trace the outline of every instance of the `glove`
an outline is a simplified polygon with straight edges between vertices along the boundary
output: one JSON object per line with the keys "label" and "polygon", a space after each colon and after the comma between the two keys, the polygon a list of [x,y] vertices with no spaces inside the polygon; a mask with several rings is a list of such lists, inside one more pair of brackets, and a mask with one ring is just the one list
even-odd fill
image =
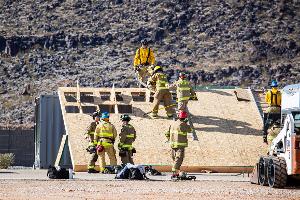
{"label": "glove", "polygon": [[122,149],[122,143],[118,143],[118,148],[119,150]]}
{"label": "glove", "polygon": [[132,153],[136,153],[136,149],[134,147],[132,150]]}
{"label": "glove", "polygon": [[192,95],[191,100],[196,100],[194,101],[198,100],[197,96],[193,96]]}
{"label": "glove", "polygon": [[86,148],[87,152],[89,152],[91,154],[96,153],[96,146],[88,146],[90,147]]}
{"label": "glove", "polygon": [[267,144],[268,144],[267,137],[268,136],[263,136],[263,142]]}
{"label": "glove", "polygon": [[104,149],[105,148],[101,145],[97,145],[96,149],[98,153],[99,152],[102,152]]}
{"label": "glove", "polygon": [[141,68],[143,65],[140,64],[140,65],[135,66],[135,71],[138,72],[142,69]]}
{"label": "glove", "polygon": [[170,137],[170,133],[168,131],[167,133],[166,131],[165,136],[169,142]]}

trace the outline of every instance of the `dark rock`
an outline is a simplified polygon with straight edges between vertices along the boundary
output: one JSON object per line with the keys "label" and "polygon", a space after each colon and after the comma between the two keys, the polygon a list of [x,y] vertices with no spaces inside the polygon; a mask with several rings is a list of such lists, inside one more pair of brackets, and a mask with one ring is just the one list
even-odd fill
{"label": "dark rock", "polygon": [[2,36],[0,36],[0,52],[5,50],[6,44],[6,39]]}
{"label": "dark rock", "polygon": [[156,42],[163,40],[163,39],[165,36],[165,30],[161,28],[157,28],[159,29],[154,30],[154,34],[153,35],[152,40]]}
{"label": "dark rock", "polygon": [[[261,87],[271,78],[277,78],[282,85],[299,82],[299,65],[297,61],[300,51],[298,36],[299,25],[296,19],[299,7],[294,1],[286,1],[282,3],[265,1],[220,1],[217,6],[210,1],[191,1],[183,0],[161,1],[157,0],[149,1],[139,1],[138,6],[132,6],[132,2],[123,0],[105,1],[93,1],[89,0],[77,1],[68,1],[58,0],[50,1],[26,2],[21,0],[17,2],[11,1],[1,1],[0,20],[6,26],[2,26],[0,40],[0,83],[5,86],[5,90],[13,92],[4,95],[15,95],[20,85],[25,85],[28,80],[40,83],[35,95],[51,93],[57,89],[57,83],[67,81],[63,85],[74,86],[73,80],[78,78],[82,79],[82,85],[93,87],[111,87],[114,82],[116,86],[125,87],[136,86],[131,68],[134,53],[141,39],[151,38],[153,42],[151,46],[155,52],[157,64],[163,66],[171,82],[177,80],[179,72],[185,72],[193,83],[223,86],[227,85]],[[25,103],[21,105],[15,105],[13,109],[4,115],[0,115],[0,120],[18,121],[18,116],[14,114],[14,109],[27,109],[31,114],[24,116],[24,122],[29,121],[33,115],[33,105]]]}
{"label": "dark rock", "polygon": [[123,2],[123,0],[114,0],[114,3],[117,4],[122,4]]}

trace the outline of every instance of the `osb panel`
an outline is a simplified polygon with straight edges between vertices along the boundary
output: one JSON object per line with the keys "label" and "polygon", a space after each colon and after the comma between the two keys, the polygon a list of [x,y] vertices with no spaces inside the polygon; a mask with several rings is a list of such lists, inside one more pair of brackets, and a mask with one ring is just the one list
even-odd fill
{"label": "osb panel", "polygon": [[[192,115],[192,120],[198,136],[199,141],[192,141],[191,136],[189,139],[189,146],[186,150],[186,157],[183,164],[185,166],[254,166],[259,156],[265,154],[267,146],[263,144],[261,134],[262,122],[254,102],[237,101],[233,90],[209,90],[197,92],[198,101],[189,101],[189,109]],[[165,110],[159,110],[160,119],[151,119],[142,115],[151,110],[151,103],[147,102],[131,102],[133,106],[133,111],[131,124],[137,129],[137,138],[134,144],[137,150],[134,159],[136,163],[142,164],[171,165],[170,147],[165,138],[164,133],[168,128],[171,121],[165,117]],[[86,127],[93,119],[87,114],[64,113],[65,108],[62,108],[67,133],[69,134],[69,143],[73,164],[79,166],[87,164],[90,156],[85,150],[87,142],[84,138],[84,131]],[[116,126],[118,133],[121,128],[121,123],[119,120],[120,114],[111,114],[111,122]],[[115,91],[122,90],[138,91],[140,89],[122,89],[116,88]],[[119,157],[117,162],[121,163]],[[70,88],[64,88],[65,91]],[[117,140],[115,146],[119,143]],[[90,90],[85,88],[86,91]]]}

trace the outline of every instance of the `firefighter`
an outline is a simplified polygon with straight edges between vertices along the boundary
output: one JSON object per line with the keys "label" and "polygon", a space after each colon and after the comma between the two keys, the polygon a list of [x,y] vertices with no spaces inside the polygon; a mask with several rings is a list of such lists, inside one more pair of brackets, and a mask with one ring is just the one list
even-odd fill
{"label": "firefighter", "polygon": [[152,88],[155,92],[154,96],[153,107],[151,115],[154,119],[155,118],[159,115],[157,115],[160,102],[160,101],[164,101],[164,105],[168,118],[172,118],[175,111],[174,110],[172,103],[172,98],[171,94],[169,90],[167,77],[163,72],[163,71],[162,67],[158,66],[157,65],[154,69],[153,74],[149,79],[147,83],[148,87]]}
{"label": "firefighter", "polygon": [[136,133],[135,128],[128,122],[132,119],[126,114],[122,115],[121,116],[121,121],[123,122],[121,131],[119,135],[120,141],[118,145],[119,150],[119,154],[121,158],[122,164],[124,164],[129,163],[134,164],[132,157],[134,148],[133,149],[132,143],[135,141],[136,137]]}
{"label": "firefighter", "polygon": [[280,113],[281,111],[281,93],[278,89],[278,85],[277,81],[273,80],[271,83],[271,90],[270,90],[266,93],[265,100],[268,105],[268,107],[266,111],[266,113]]}
{"label": "firefighter", "polygon": [[187,104],[188,104],[189,99],[191,99],[196,100],[197,98],[196,94],[188,80],[186,80],[186,76],[184,73],[180,73],[179,76],[179,80],[170,86],[170,89],[176,88],[177,99],[178,105],[178,111],[182,110],[183,111],[188,112]]}
{"label": "firefighter", "polygon": [[100,172],[104,173],[106,165],[105,158],[105,152],[106,152],[109,158],[111,167],[112,166],[116,166],[117,165],[116,152],[114,148],[114,144],[117,133],[115,126],[109,122],[109,114],[108,112],[104,112],[101,116],[101,121],[97,126],[95,132],[96,139],[97,143],[97,153],[99,156],[100,160],[99,165],[100,163]]}
{"label": "firefighter", "polygon": [[90,123],[86,130],[86,138],[90,139],[89,140],[89,145],[87,149],[91,156],[88,166],[88,173],[99,173],[99,171],[95,170],[95,162],[97,161],[98,157],[96,150],[96,144],[97,144],[95,140],[94,139],[94,134],[96,127],[99,123],[100,119],[100,115],[101,115],[100,111],[96,111],[98,112],[94,112],[92,116],[94,121]]}
{"label": "firefighter", "polygon": [[272,142],[277,136],[280,132],[281,130],[280,123],[277,121],[275,121],[268,130],[267,133],[268,133],[267,136],[267,143],[269,146],[269,150],[272,144]]}
{"label": "firefighter", "polygon": [[172,170],[173,174],[172,177],[174,177],[179,176],[180,170],[180,168],[183,162],[184,158],[185,149],[188,145],[187,133],[192,131],[190,126],[187,123],[187,119],[188,115],[187,112],[183,111],[179,111],[178,116],[179,120],[172,122],[171,127],[170,125],[169,129],[165,134],[167,138],[171,145],[172,153],[171,151],[173,163]]}
{"label": "firefighter", "polygon": [[134,70],[138,72],[138,78],[143,82],[145,82],[145,79],[147,75],[150,76],[151,74],[152,69],[155,63],[155,57],[153,51],[149,46],[148,48],[149,42],[147,39],[143,39],[141,42],[141,47],[138,49],[137,49],[134,60]]}

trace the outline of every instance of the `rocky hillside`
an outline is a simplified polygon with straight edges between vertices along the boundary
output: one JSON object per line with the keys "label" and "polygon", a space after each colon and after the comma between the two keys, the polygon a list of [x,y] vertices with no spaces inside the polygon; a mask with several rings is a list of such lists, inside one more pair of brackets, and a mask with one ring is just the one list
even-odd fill
{"label": "rocky hillside", "polygon": [[[33,123],[33,99],[38,95],[55,93],[58,86],[71,86],[75,84],[75,80],[79,78],[81,86],[104,87],[111,87],[113,83],[118,87],[132,87],[136,86],[132,64],[134,54],[141,38],[151,38],[151,45],[155,52],[158,64],[164,67],[169,75],[170,81],[174,81],[180,71],[188,72],[192,81],[197,85],[242,86],[261,87],[266,86],[271,79],[277,79],[283,87],[287,84],[300,82],[300,4],[299,0],[263,1],[249,0],[245,1],[235,0],[220,1],[212,0],[172,0],[168,1],[158,0],[126,0],[84,0],[80,1],[66,0],[47,1],[43,0],[32,1],[26,0],[15,1],[9,0],[0,0],[0,123]],[[30,95],[21,95],[24,91],[24,87],[30,89]]]}

